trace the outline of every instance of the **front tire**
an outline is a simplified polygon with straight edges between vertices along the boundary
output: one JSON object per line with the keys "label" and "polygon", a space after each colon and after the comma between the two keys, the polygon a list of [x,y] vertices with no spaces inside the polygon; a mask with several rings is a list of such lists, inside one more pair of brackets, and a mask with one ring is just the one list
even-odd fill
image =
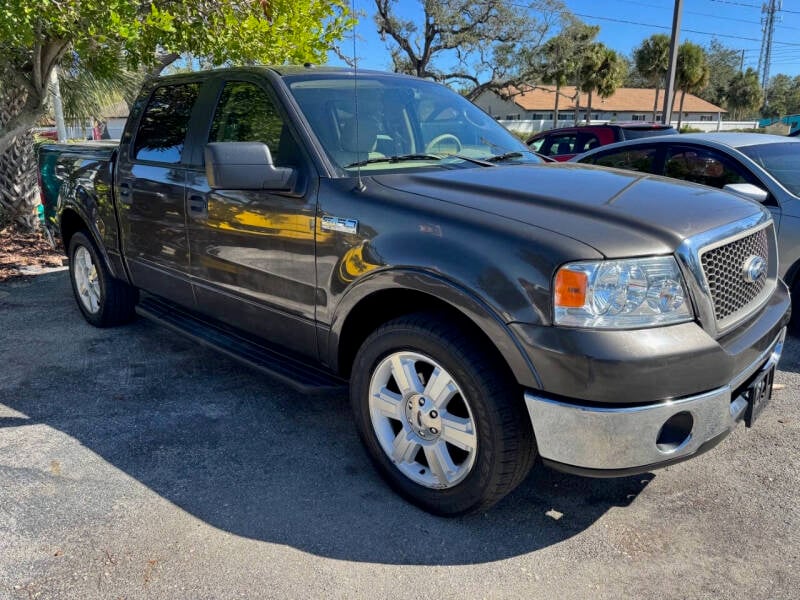
{"label": "front tire", "polygon": [[134,311],[138,296],[137,290],[125,282],[113,277],[88,234],[82,231],[76,233],[71,237],[69,247],[69,269],[73,292],[80,310],[87,321],[97,327],[109,327],[129,322],[134,316]]}
{"label": "front tire", "polygon": [[460,327],[443,316],[421,313],[398,318],[381,326],[366,339],[354,361],[351,383],[351,402],[358,430],[371,458],[382,475],[397,492],[426,511],[443,516],[453,516],[485,510],[497,502],[523,481],[532,466],[536,456],[533,434],[516,382],[493,354],[484,350]]}

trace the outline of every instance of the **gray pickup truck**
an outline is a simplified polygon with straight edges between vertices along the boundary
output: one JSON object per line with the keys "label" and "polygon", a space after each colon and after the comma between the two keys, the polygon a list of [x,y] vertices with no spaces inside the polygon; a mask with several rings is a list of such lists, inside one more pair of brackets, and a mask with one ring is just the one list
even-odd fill
{"label": "gray pickup truck", "polygon": [[522,482],[536,461],[574,473],[604,477],[642,472],[695,456],[713,447],[741,422],[750,427],[768,400],[790,313],[790,295],[777,274],[776,238],[770,213],[755,203],[715,190],[647,175],[582,166],[544,164],[517,139],[461,96],[435,83],[398,75],[322,68],[280,67],[223,70],[167,77],[147,84],[133,107],[119,145],[46,145],[39,154],[45,201],[68,254],[76,303],[89,323],[102,327],[128,322],[137,312],[243,361],[309,394],[328,390],[318,401],[342,402],[346,383],[357,428],[377,469],[400,494],[428,511],[449,516],[486,509]]}

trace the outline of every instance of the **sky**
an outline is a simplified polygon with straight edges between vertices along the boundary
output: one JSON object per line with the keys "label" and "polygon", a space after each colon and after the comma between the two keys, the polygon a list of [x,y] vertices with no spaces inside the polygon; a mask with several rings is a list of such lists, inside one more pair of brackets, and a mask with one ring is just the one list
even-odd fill
{"label": "sky", "polygon": [[[684,0],[680,38],[681,42],[688,40],[706,46],[714,36],[728,47],[744,51],[744,67],[757,68],[762,37],[761,0]],[[674,6],[674,0],[564,0],[567,8],[586,23],[600,26],[599,40],[611,48],[628,56],[642,40],[654,33],[670,33]],[[783,0],[783,10],[778,13],[773,39],[772,64],[769,75],[784,73],[791,76],[800,75],[800,0]],[[392,64],[386,44],[379,39],[373,19],[375,11],[373,0],[353,0],[354,9],[363,13],[356,28],[356,52],[360,67],[381,70],[391,70]],[[406,18],[420,17],[422,13],[417,0],[400,0],[396,5],[400,15]],[[349,39],[341,46],[347,56],[353,53],[353,40]],[[331,55],[328,62],[332,65],[345,65],[338,57]]]}

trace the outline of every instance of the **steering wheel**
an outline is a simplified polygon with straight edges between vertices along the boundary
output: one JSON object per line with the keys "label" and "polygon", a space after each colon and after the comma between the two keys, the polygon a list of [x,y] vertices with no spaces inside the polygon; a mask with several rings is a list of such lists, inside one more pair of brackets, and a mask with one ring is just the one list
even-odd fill
{"label": "steering wheel", "polygon": [[459,139],[455,135],[448,133],[444,133],[433,138],[425,147],[425,151],[429,153],[435,153],[436,147],[444,142],[448,142],[447,146],[455,146],[455,153],[461,152],[463,146]]}

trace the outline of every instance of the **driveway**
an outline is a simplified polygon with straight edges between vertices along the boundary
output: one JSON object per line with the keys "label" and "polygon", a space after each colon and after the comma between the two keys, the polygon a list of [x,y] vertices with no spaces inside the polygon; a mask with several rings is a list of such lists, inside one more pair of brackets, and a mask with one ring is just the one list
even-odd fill
{"label": "driveway", "polygon": [[113,330],[94,329],[83,321],[71,296],[65,271],[0,285],[0,598],[459,598],[797,598],[800,587],[800,340],[790,337],[776,380],[782,385],[752,431],[740,427],[716,449],[697,459],[642,476],[610,480],[583,479],[538,468],[521,487],[485,515],[446,520],[428,515],[402,501],[377,477],[357,439],[345,396],[310,398],[144,320]]}

